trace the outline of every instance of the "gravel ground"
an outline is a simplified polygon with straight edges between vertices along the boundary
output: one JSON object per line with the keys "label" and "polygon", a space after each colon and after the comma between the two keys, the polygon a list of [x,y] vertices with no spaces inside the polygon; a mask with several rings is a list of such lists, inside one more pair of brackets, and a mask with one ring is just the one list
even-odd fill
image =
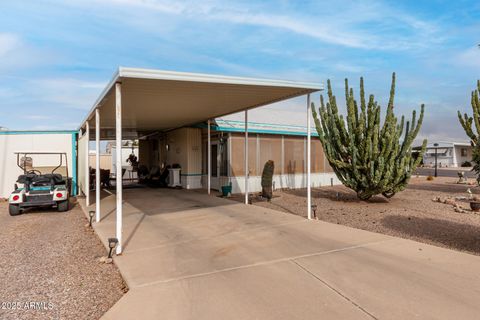
{"label": "gravel ground", "polygon": [[[340,186],[316,188],[312,190],[313,203],[318,205],[317,213],[318,219],[329,222],[389,235],[405,238],[480,255],[480,214],[473,212],[469,209],[462,213],[455,212],[453,206],[432,201],[436,196],[444,199],[448,197],[468,196],[467,190],[469,187],[474,194],[480,194],[480,188],[456,184],[457,178],[438,177],[433,181],[427,181],[424,177],[412,178],[410,184],[406,190],[389,199],[379,196],[374,197],[368,202],[359,201],[354,192],[344,186]],[[303,216],[306,216],[306,189],[301,190],[287,190],[274,192],[274,198],[269,202],[253,199],[253,204]],[[457,201],[463,208],[470,208],[467,201]],[[234,200],[243,201],[242,196],[234,196]]]}
{"label": "gravel ground", "polygon": [[[0,265],[0,319],[99,319],[128,290],[115,264],[99,264],[98,257],[107,255],[106,250],[94,232],[85,226],[87,219],[77,204],[67,213],[56,212],[49,209],[33,211],[14,217],[9,216],[7,203],[2,201],[0,205],[0,250],[1,254]],[[24,309],[26,302],[44,302],[48,310]],[[21,310],[11,310],[12,303],[21,303]]]}

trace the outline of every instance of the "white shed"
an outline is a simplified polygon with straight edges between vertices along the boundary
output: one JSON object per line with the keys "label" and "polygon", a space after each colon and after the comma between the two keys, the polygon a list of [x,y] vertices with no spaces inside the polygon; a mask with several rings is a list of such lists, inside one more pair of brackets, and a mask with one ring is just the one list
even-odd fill
{"label": "white shed", "polygon": [[[0,154],[0,197],[7,198],[13,190],[14,185],[19,175],[24,172],[17,166],[17,157],[14,152],[63,152],[67,154],[68,168],[69,175],[72,179],[73,188],[71,193],[76,194],[77,172],[77,160],[76,143],[77,131],[0,131],[0,150],[3,150]],[[59,162],[58,156],[54,155],[42,155],[44,156],[33,157],[33,167],[41,167],[45,168],[53,166]]]}

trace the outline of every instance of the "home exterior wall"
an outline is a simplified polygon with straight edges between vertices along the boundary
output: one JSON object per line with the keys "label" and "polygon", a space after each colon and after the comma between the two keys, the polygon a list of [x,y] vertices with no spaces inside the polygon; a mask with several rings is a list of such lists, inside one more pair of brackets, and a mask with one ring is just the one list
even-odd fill
{"label": "home exterior wall", "polygon": [[[201,135],[201,129],[197,128],[181,128],[167,133],[165,139],[166,144],[160,147],[161,150],[165,150],[166,157],[165,161],[167,165],[179,164],[181,168],[181,182],[183,187],[187,189],[202,188],[201,180],[202,172],[202,151],[201,144],[202,140]],[[168,144],[168,151],[166,146]]]}
{"label": "home exterior wall", "polygon": [[[455,166],[460,166],[464,163],[468,161],[468,162],[472,162],[472,147],[470,146],[465,146],[455,145],[454,147],[456,159],[456,163]],[[462,149],[466,151],[463,152],[466,152],[466,155],[462,156]]]}
{"label": "home exterior wall", "polygon": [[[449,156],[447,152],[447,155],[437,154],[437,165],[440,167],[453,167],[457,166],[454,159],[453,154]],[[435,158],[434,154],[425,154],[423,160],[424,166],[431,167],[435,166]]]}
{"label": "home exterior wall", "polygon": [[[2,152],[0,155],[0,197],[8,197],[13,190],[13,187],[19,175],[24,172],[17,166],[17,158],[14,152],[20,151],[65,152],[67,155],[69,176],[72,177],[73,183],[77,182],[76,165],[76,132],[72,131],[61,131],[57,132],[53,131],[23,131],[2,131],[0,134],[0,149]],[[59,162],[59,156],[55,155],[43,155],[38,157],[33,156],[33,167],[42,167],[46,170],[51,170],[53,166]],[[66,168],[60,168],[60,172],[64,173]]]}
{"label": "home exterior wall", "polygon": [[[303,136],[249,133],[249,191],[256,192],[261,191],[261,176],[265,162],[272,159],[275,163],[274,178],[273,176],[274,189],[293,189],[306,187],[306,153],[307,139]],[[240,133],[230,133],[227,141],[230,161],[229,166],[230,177],[226,176],[220,176],[220,186],[232,183],[232,193],[241,193],[245,191],[245,174],[244,135]],[[313,187],[339,184],[340,182],[326,160],[320,141],[316,137],[312,137],[311,145],[312,169],[311,179]],[[202,180],[202,186],[206,189],[206,156],[204,156],[204,176]],[[218,133],[212,132],[212,141],[216,141]]]}

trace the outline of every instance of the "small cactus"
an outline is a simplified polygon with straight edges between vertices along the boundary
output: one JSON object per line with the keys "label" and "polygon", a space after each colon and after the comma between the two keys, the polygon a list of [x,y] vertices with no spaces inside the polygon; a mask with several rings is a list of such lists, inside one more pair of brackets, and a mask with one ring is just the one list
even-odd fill
{"label": "small cactus", "polygon": [[265,163],[262,175],[261,183],[262,189],[262,196],[270,201],[272,197],[273,187],[273,181],[274,165],[274,161],[270,160],[269,160]]}

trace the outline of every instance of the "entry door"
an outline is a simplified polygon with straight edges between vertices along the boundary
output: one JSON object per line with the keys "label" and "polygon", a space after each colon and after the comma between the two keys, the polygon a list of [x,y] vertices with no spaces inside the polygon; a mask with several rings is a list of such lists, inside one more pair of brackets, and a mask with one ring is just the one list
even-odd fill
{"label": "entry door", "polygon": [[220,156],[218,142],[212,142],[211,149],[211,188],[214,189],[219,190],[220,188],[220,183],[219,179],[220,173]]}

